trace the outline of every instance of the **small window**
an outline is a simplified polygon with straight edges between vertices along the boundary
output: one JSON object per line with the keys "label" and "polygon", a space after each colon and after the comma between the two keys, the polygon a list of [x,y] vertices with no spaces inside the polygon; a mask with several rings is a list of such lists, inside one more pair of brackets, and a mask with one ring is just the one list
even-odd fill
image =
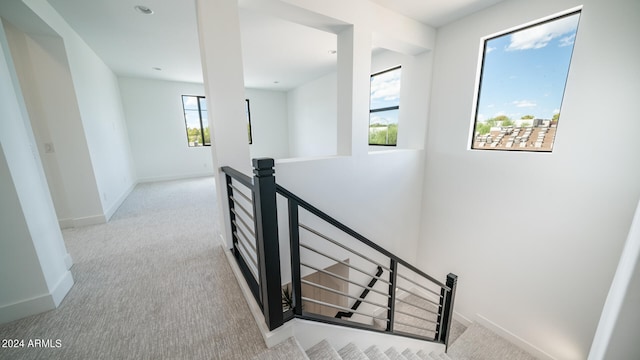
{"label": "small window", "polygon": [[398,125],[400,86],[401,67],[400,66],[371,75],[370,81],[370,110],[369,133],[369,145],[395,146],[397,143]]}
{"label": "small window", "polygon": [[484,40],[484,45],[471,144],[471,149],[494,150],[535,151],[551,152],[560,118],[561,108],[580,15],[578,11],[528,26]]}
{"label": "small window", "polygon": [[[189,147],[206,146],[211,146],[210,133],[210,128],[208,123],[206,99],[204,96],[191,96],[183,95],[182,98],[187,137]],[[246,99],[246,106],[245,111],[247,123],[249,145],[252,144],[252,135],[250,109],[249,99]]]}
{"label": "small window", "polygon": [[188,146],[192,147],[203,146],[211,146],[210,133],[210,128],[208,122],[206,100],[204,96],[191,96],[183,95],[182,98],[187,136],[188,142]]}

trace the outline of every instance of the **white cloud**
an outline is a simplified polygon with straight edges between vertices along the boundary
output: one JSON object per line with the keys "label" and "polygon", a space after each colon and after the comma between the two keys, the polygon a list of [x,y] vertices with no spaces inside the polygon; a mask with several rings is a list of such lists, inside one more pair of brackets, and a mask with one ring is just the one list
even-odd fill
{"label": "white cloud", "polygon": [[511,102],[517,107],[536,107],[537,105],[536,103],[528,100],[520,100],[516,101]]}
{"label": "white cloud", "polygon": [[[576,30],[579,18],[579,14],[577,14],[557,20],[545,23],[518,31],[512,34],[510,39],[511,41],[505,50],[510,51],[542,48],[548,45],[550,41],[563,35]],[[566,46],[571,44],[563,45],[567,42],[561,42],[561,46]],[[566,39],[571,38],[571,36],[567,36]]]}
{"label": "white cloud", "polygon": [[557,114],[560,113],[560,109],[554,109],[553,112],[553,114]]}
{"label": "white cloud", "polygon": [[397,100],[399,98],[400,88],[400,71],[393,71],[388,73],[387,73],[374,77],[375,80],[371,82],[371,95],[372,99],[380,100],[389,101]]}
{"label": "white cloud", "polygon": [[497,49],[495,48],[497,47],[487,47],[487,49],[485,51],[486,54],[488,54]]}
{"label": "white cloud", "polygon": [[576,35],[575,33],[573,34],[565,37],[561,39],[560,40],[559,46],[561,47],[570,46],[574,44]]}

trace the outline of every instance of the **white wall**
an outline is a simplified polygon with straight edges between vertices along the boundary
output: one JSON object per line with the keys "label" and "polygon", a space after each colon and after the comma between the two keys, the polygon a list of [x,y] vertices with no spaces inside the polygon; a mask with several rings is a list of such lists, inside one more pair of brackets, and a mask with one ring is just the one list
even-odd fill
{"label": "white wall", "polygon": [[250,148],[251,158],[263,157],[280,158],[285,158],[289,157],[289,147],[287,101],[287,93],[280,91],[273,91],[245,88],[245,97],[250,100],[250,110],[252,129],[252,136],[253,142]]}
{"label": "white wall", "polygon": [[70,262],[56,218],[54,207],[49,192],[16,74],[7,39],[2,24],[5,20],[0,20],[0,76],[3,80],[0,84],[0,155],[0,229],[0,299],[0,323],[6,322],[55,308],[62,300],[73,284],[73,279],[68,269]]}
{"label": "white wall", "polygon": [[[640,192],[640,169],[638,165],[640,122],[635,120],[637,99],[640,95],[640,80],[637,59],[640,55],[640,43],[634,38],[640,31],[640,3],[633,0],[602,2],[597,0],[540,2],[510,0],[438,29],[428,132],[421,239],[418,256],[422,268],[439,277],[451,271],[459,276],[456,312],[470,319],[483,322],[515,340],[526,342],[555,358],[568,360],[586,358]],[[562,118],[553,154],[477,151],[467,151],[481,37],[580,5],[584,4],[562,109]],[[616,124],[603,132],[597,126],[610,120]]]}
{"label": "white wall", "polygon": [[287,93],[289,127],[288,131],[289,157],[309,157],[333,155],[337,155],[337,98],[336,94],[337,84],[337,73],[332,73],[296,88]]}
{"label": "white wall", "polygon": [[66,22],[45,0],[24,0],[23,3],[60,37],[63,41],[85,136],[90,156],[98,192],[101,201],[102,217],[108,220],[131,190],[135,182],[133,162],[129,146],[117,79],[113,73],[106,65]]}
{"label": "white wall", "polygon": [[209,175],[213,174],[211,147],[188,147],[182,100],[182,95],[191,95],[204,96],[204,89],[203,84],[174,82],[147,79],[120,77],[119,81],[129,136],[137,177],[140,182]]}
{"label": "white wall", "polygon": [[[103,211],[79,111],[63,43],[59,37],[27,34],[5,21],[6,31],[32,125],[58,219],[61,227],[70,227],[81,223],[104,222]],[[47,152],[44,144],[50,144],[53,148]]]}

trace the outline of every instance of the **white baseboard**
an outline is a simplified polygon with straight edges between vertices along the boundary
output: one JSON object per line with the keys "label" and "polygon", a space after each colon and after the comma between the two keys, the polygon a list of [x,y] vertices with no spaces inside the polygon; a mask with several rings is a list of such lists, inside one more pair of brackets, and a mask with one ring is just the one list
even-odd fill
{"label": "white baseboard", "polygon": [[0,324],[6,323],[55,309],[61,302],[71,289],[74,283],[71,273],[68,271],[63,274],[58,282],[53,288],[50,293],[44,294],[0,307]]}
{"label": "white baseboard", "polygon": [[470,326],[473,322],[473,321],[461,314],[455,311],[454,310],[453,317],[454,319],[459,322],[466,327]]}
{"label": "white baseboard", "polygon": [[156,182],[161,181],[166,181],[186,179],[192,178],[205,177],[212,177],[216,174],[212,171],[201,173],[194,173],[184,174],[170,175],[150,177],[138,178],[138,183]]}
{"label": "white baseboard", "polygon": [[64,258],[65,265],[67,270],[70,270],[72,267],[74,263],[73,264],[73,260],[70,254],[68,253],[67,253]]}
{"label": "white baseboard", "polygon": [[58,222],[61,229],[65,229],[72,228],[88,226],[92,225],[103,224],[107,222],[107,219],[105,215],[95,215],[91,216],[77,218],[59,219]]}
{"label": "white baseboard", "polygon": [[66,271],[65,273],[58,282],[52,289],[50,294],[55,307],[58,307],[62,301],[66,296],[74,284],[74,280],[70,271]]}
{"label": "white baseboard", "polygon": [[72,228],[74,227],[74,223],[73,219],[69,218],[65,219],[59,219],[58,222],[61,229],[65,229]]}
{"label": "white baseboard", "polygon": [[56,307],[50,294],[45,294],[27,299],[0,307],[0,324],[9,322],[33,315],[48,311],[54,309]]}
{"label": "white baseboard", "polygon": [[477,323],[492,331],[501,337],[541,360],[557,360],[557,359],[529,342],[483,316],[479,314],[476,314]]}
{"label": "white baseboard", "polygon": [[134,189],[137,184],[137,182],[133,182],[128,189],[123,192],[118,198],[110,207],[106,212],[105,210],[105,219],[107,223],[110,220],[113,215],[126,199],[129,195]]}

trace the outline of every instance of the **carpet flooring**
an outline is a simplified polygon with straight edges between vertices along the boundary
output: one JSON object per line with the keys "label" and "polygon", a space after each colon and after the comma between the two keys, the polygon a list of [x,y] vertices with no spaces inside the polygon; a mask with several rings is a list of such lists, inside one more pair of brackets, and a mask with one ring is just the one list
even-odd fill
{"label": "carpet flooring", "polygon": [[107,224],[64,230],[63,234],[67,248],[74,261],[72,269],[75,285],[57,309],[0,326],[0,339],[51,340],[59,348],[36,348],[0,349],[0,359],[275,359],[298,359],[303,356],[295,341],[290,340],[273,349],[267,349],[232,273],[219,242],[216,214],[217,210],[214,179],[206,178],[139,184]]}

